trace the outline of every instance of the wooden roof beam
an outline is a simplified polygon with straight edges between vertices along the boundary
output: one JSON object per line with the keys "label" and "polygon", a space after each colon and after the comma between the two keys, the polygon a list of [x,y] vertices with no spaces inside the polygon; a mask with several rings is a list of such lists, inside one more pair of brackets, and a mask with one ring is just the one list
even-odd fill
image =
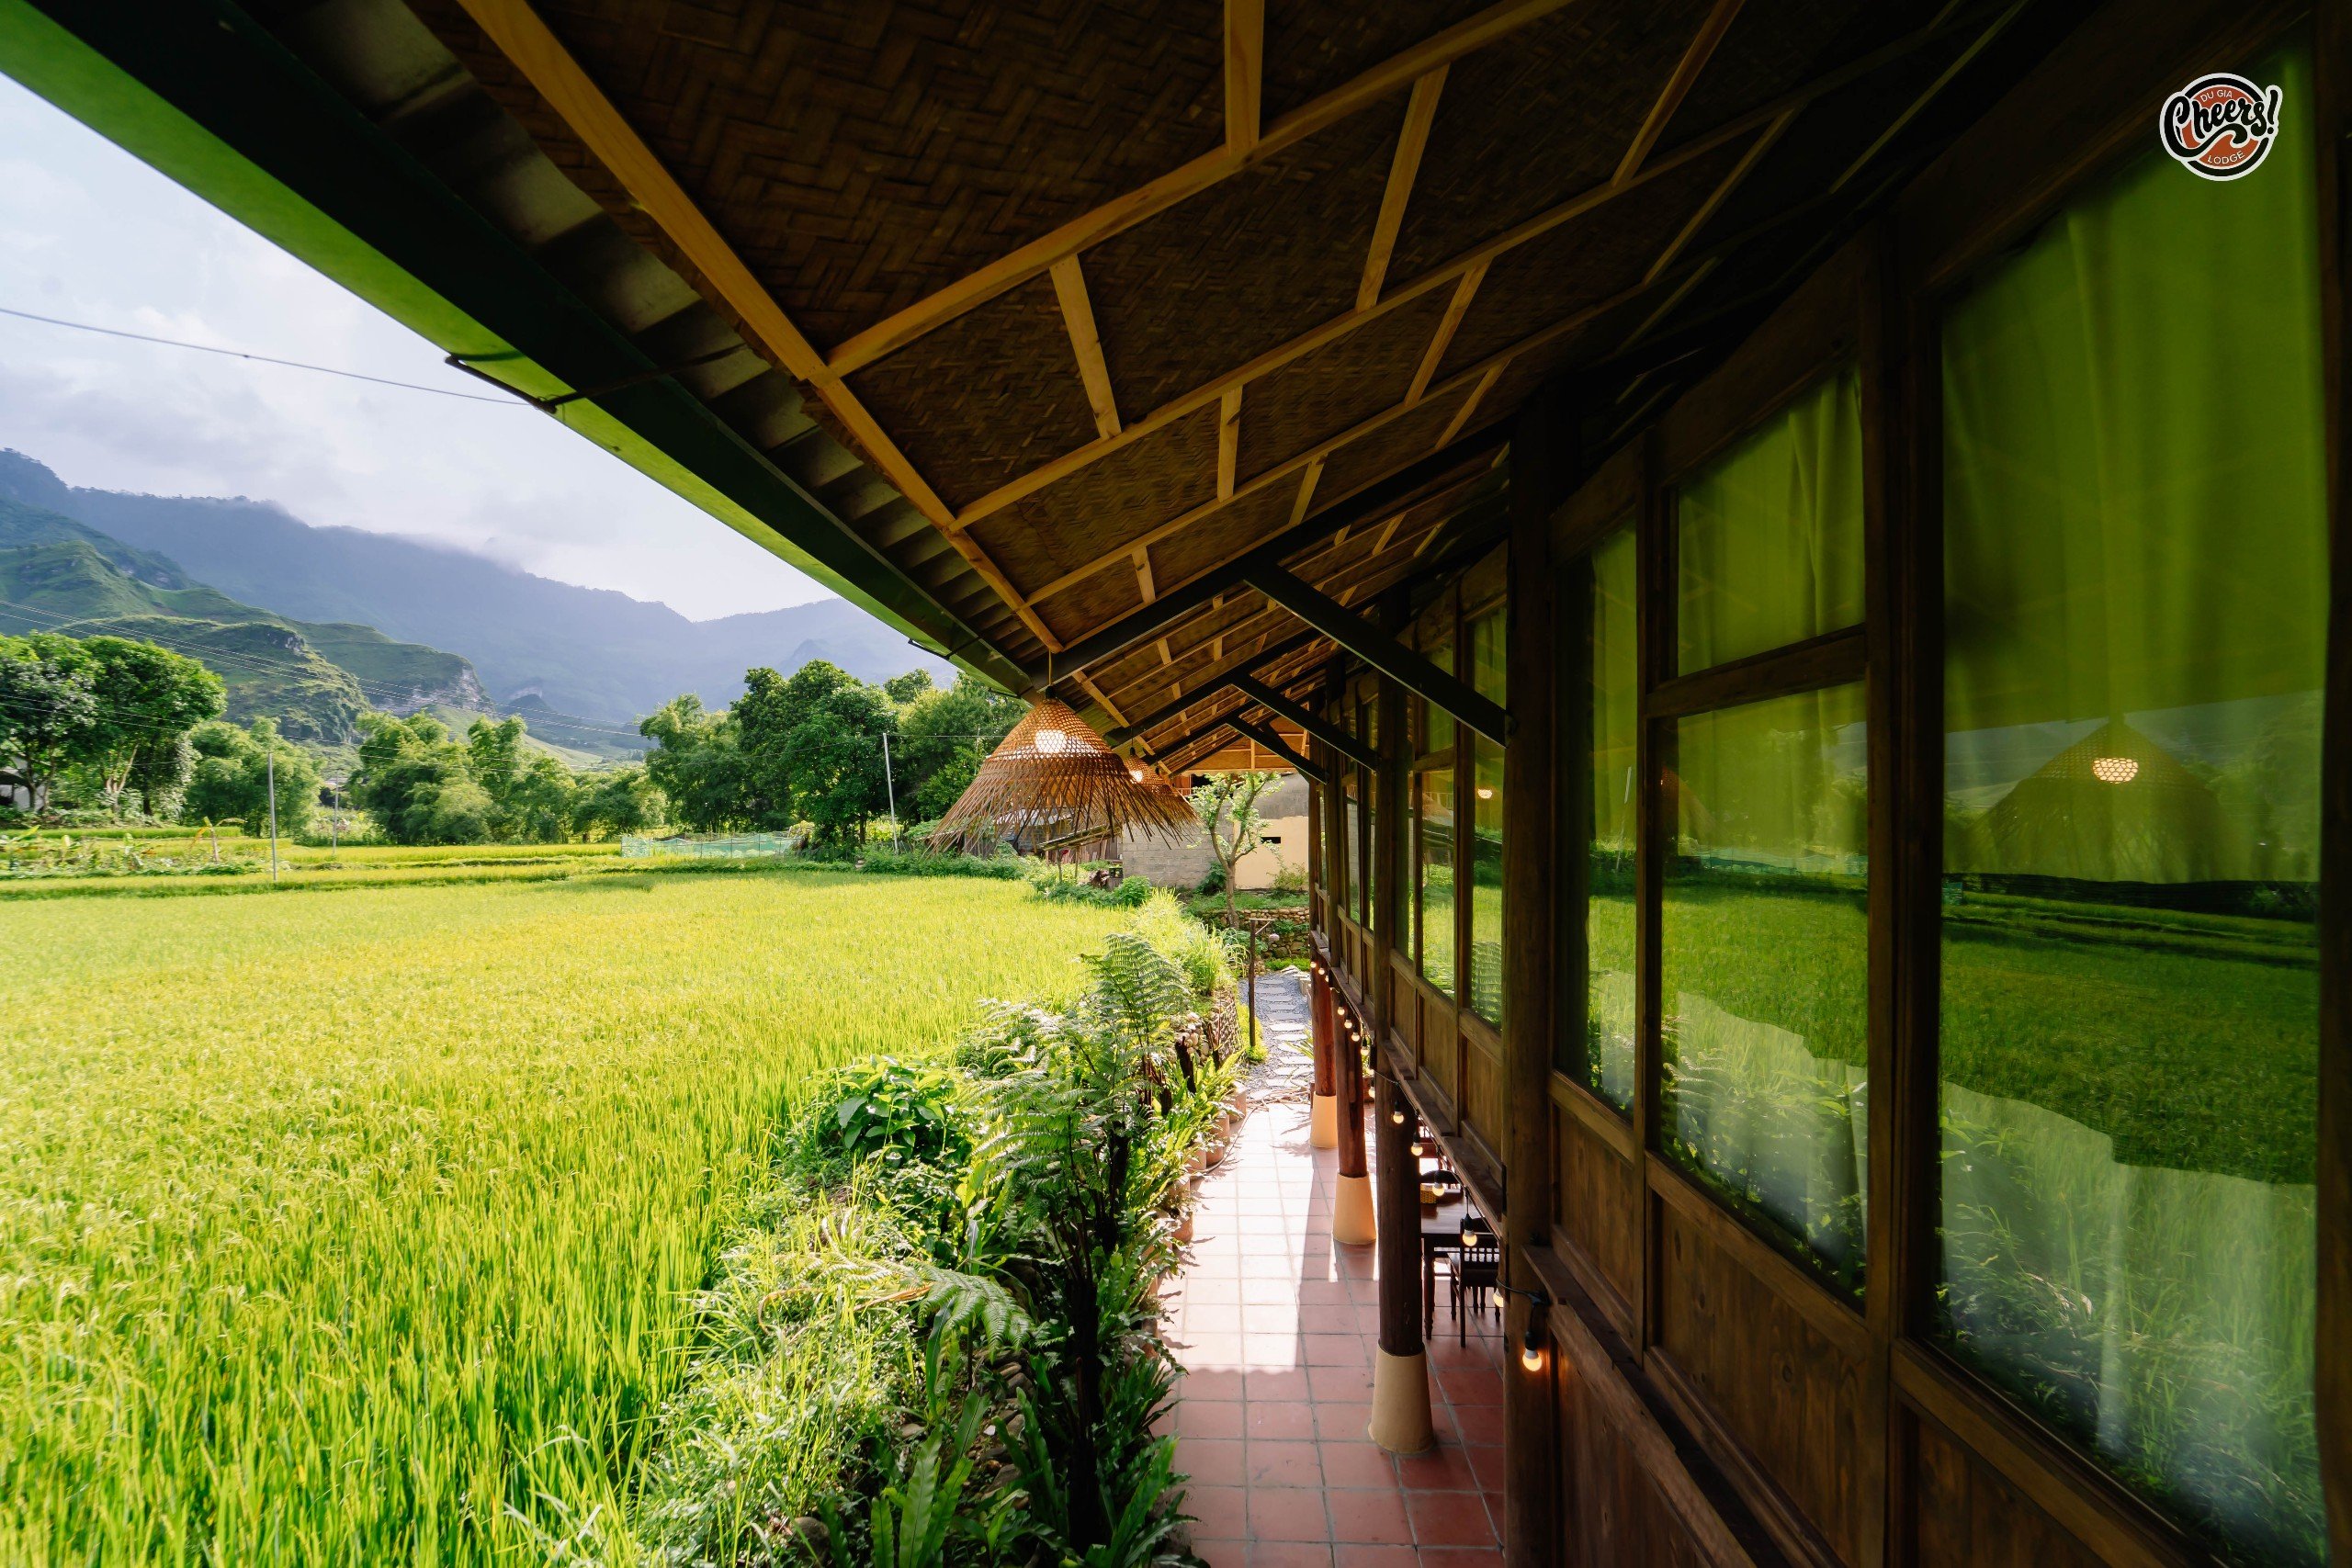
{"label": "wooden roof beam", "polygon": [[1264,28],[1264,0],[1225,0],[1223,30],[1226,151],[1236,159],[1246,156],[1259,142],[1261,130]]}
{"label": "wooden roof beam", "polygon": [[954,513],[812,344],[623,116],[526,0],[459,0],[467,13],[730,307],[774,361],[816,393],[888,481],[944,531],[970,564],[1003,598],[1051,653],[1059,640],[983,549],[953,528]]}
{"label": "wooden roof beam", "polygon": [[1639,128],[1616,173],[1617,181],[1627,180],[1638,172],[1740,12],[1743,0],[1716,0]]}
{"label": "wooden roof beam", "polygon": [[1367,310],[1378,300],[1429,136],[1449,66],[1442,64],[1414,82],[1359,287],[1356,304],[1358,310]]}
{"label": "wooden roof beam", "polygon": [[1106,439],[1120,433],[1121,422],[1080,258],[1074,255],[1057,262],[1050,270],[1053,284],[1099,435]]}
{"label": "wooden roof beam", "polygon": [[1047,682],[1076,673],[1148,638],[1248,581],[1259,565],[1278,567],[1289,556],[1343,525],[1351,525],[1383,513],[1477,459],[1489,457],[1505,443],[1506,433],[1498,425],[1423,458],[1301,523],[1240,557],[1053,654],[1048,660]]}
{"label": "wooden roof beam", "polygon": [[1251,585],[1319,633],[1498,744],[1508,739],[1509,716],[1502,707],[1414,650],[1406,648],[1364,617],[1337,604],[1277,565],[1256,568],[1248,575]]}
{"label": "wooden roof beam", "polygon": [[847,339],[833,350],[829,362],[839,376],[863,368],[945,322],[1047,270],[1053,262],[1125,231],[1271,155],[1373,105],[1432,71],[1573,4],[1576,0],[1498,0],[1494,5],[1395,55],[1263,127],[1246,151],[1236,152],[1228,141],[1170,172],[1085,213]]}
{"label": "wooden roof beam", "polygon": [[1462,278],[1509,250],[1709,154],[1773,126],[1780,119],[2001,7],[1996,4],[1946,15],[1652,160],[1623,181],[1613,178],[1570,197],[1393,289],[1366,310],[1351,308],[1244,364],[1125,423],[1118,434],[1062,453],[973,502],[957,513],[954,526],[963,528],[1221,399],[1227,390],[1265,375],[1436,288],[1453,284],[1464,311],[1471,301],[1460,293]]}
{"label": "wooden roof beam", "polygon": [[1310,761],[1292,747],[1270,727],[1252,722],[1236,716],[1224,720],[1227,728],[1264,747],[1287,762],[1299,773],[1318,784],[1329,787],[1330,780],[1328,772]]}
{"label": "wooden roof beam", "polygon": [[1180,694],[1179,697],[1103,738],[1114,746],[1142,738],[1229,687],[1235,680],[1290,656],[1323,639],[1312,631],[1298,633],[1278,644],[1244,657],[1228,669],[1216,672],[1198,685]]}
{"label": "wooden roof beam", "polygon": [[1380,760],[1378,752],[1355,737],[1275,690],[1247,675],[1236,674],[1230,684],[1248,701],[1276,717],[1294,723],[1307,735],[1363,766],[1378,766]]}

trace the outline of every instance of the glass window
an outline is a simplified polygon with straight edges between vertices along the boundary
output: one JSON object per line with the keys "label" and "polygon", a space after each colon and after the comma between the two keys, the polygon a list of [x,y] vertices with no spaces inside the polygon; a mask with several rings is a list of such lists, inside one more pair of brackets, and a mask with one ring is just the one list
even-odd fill
{"label": "glass window", "polygon": [[1493,742],[1475,734],[1469,737],[1472,765],[1470,897],[1469,1004],[1477,1014],[1498,1026],[1503,1021],[1502,1000],[1503,971],[1503,750]]}
{"label": "glass window", "polygon": [[1450,998],[1455,994],[1454,832],[1453,826],[1455,776],[1452,768],[1435,768],[1415,774],[1418,834],[1418,957],[1422,976]]}
{"label": "glass window", "polygon": [[[2323,661],[2328,607],[2318,234],[2310,118],[2289,114],[2258,178],[2211,184],[2153,154],[2066,211],[1951,307],[1943,324],[1946,621],[1945,849],[1940,1011],[1940,1331],[1957,1353],[2237,1562],[2317,1565],[2327,1555],[2316,1442],[2314,1147],[2319,995],[2315,942]],[[2309,62],[2293,57],[2256,73],[2310,104]]]}
{"label": "glass window", "polygon": [[1857,624],[1863,618],[1862,468],[1858,373],[1849,368],[1804,396],[1684,486],[1677,495],[1679,553],[1679,671],[1689,673]]}
{"label": "glass window", "polygon": [[1863,1284],[1867,955],[1866,765],[1863,687],[1856,684],[1743,705],[1681,720],[1674,727],[1664,787],[1675,835],[1663,879],[1661,1141],[1664,1150],[1788,1250],[1857,1294]]}
{"label": "glass window", "polygon": [[[1436,704],[1424,701],[1421,705],[1425,715],[1423,751],[1432,752],[1450,749],[1454,741],[1454,720],[1452,715]],[[1454,671],[1453,640],[1450,630],[1441,637],[1423,632],[1424,655],[1438,668],[1449,673]]]}
{"label": "glass window", "polygon": [[[1378,846],[1383,827],[1379,816],[1380,800],[1376,778],[1373,771],[1359,768],[1355,773],[1360,798],[1364,802],[1364,826],[1360,837],[1351,831],[1351,841],[1362,860],[1363,875],[1351,883],[1358,922],[1369,929],[1374,920],[1379,892],[1374,886],[1380,862]],[[1367,694],[1358,702],[1359,733],[1376,748],[1378,705],[1374,696]]]}
{"label": "glass window", "polygon": [[1634,531],[1627,527],[1591,551],[1589,745],[1592,774],[1588,893],[1585,919],[1588,988],[1585,1036],[1577,1066],[1588,1087],[1621,1108],[1631,1107],[1634,1086],[1634,796],[1639,696],[1635,659],[1636,555]]}
{"label": "glass window", "polygon": [[[1492,740],[1465,730],[1470,750],[1471,787],[1469,1003],[1475,1011],[1493,1023],[1502,1022],[1502,897],[1503,750]],[[1480,615],[1467,628],[1473,688],[1501,705],[1508,702],[1505,671],[1507,622],[1504,609],[1497,608]]]}
{"label": "glass window", "polygon": [[1360,924],[1362,919],[1363,877],[1361,852],[1362,806],[1358,795],[1358,782],[1351,771],[1346,775],[1342,830],[1344,835],[1343,856],[1344,886],[1342,896],[1342,909],[1352,909]]}

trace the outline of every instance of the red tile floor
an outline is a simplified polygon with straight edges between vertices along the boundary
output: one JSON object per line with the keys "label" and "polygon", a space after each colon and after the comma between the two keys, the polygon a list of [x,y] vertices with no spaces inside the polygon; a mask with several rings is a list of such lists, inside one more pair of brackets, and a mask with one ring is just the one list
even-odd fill
{"label": "red tile floor", "polygon": [[1437,1448],[1423,1455],[1391,1456],[1365,1437],[1377,1325],[1374,1249],[1336,1247],[1329,1233],[1338,1155],[1309,1148],[1306,1106],[1277,1103],[1251,1112],[1226,1161],[1200,1182],[1191,1260],[1169,1292],[1169,1333],[1184,1371],[1174,1416],[1178,1468],[1187,1472],[1194,1548],[1212,1568],[1463,1568],[1500,1563],[1502,1462],[1498,1317],[1471,1315],[1464,1347],[1442,1299],[1430,1359]]}

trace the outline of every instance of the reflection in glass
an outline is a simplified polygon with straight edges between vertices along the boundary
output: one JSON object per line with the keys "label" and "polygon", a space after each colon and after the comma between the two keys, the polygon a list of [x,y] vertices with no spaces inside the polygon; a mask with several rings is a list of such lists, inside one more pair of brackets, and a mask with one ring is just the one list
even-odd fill
{"label": "reflection in glass", "polygon": [[1351,773],[1346,776],[1346,794],[1343,800],[1344,868],[1343,906],[1352,909],[1358,921],[1362,923],[1364,889],[1361,829],[1363,810],[1357,793],[1357,782]]}
{"label": "reflection in glass", "polygon": [[[1939,1327],[1953,1349],[2109,1469],[2245,1563],[2316,1565],[2325,1559],[2314,1399],[2318,797],[2327,576],[2316,222],[2312,138],[2290,118],[2258,182],[2190,181],[2154,156],[2075,206],[1952,309],[1944,324],[1947,623]],[[2257,73],[2307,96],[2309,65],[2296,58]]]}
{"label": "reflection in glass", "polygon": [[1503,833],[1503,751],[1496,743],[1476,735],[1471,737],[1474,795],[1472,802],[1471,891],[1470,1006],[1478,1015],[1498,1025],[1502,1022]]}
{"label": "reflection in glass", "polygon": [[[1498,1025],[1502,1021],[1502,931],[1504,916],[1502,885],[1503,751],[1494,741],[1464,728],[1462,733],[1470,747],[1471,798],[1469,1004],[1478,1015]],[[1507,706],[1506,612],[1498,606],[1470,622],[1467,628],[1473,689],[1498,705]]]}
{"label": "reflection in glass", "polygon": [[1420,971],[1425,979],[1450,998],[1455,994],[1454,835],[1454,772],[1450,768],[1436,768],[1415,774],[1419,850],[1418,948]]}
{"label": "reflection in glass", "polygon": [[[1359,796],[1363,802],[1364,827],[1360,837],[1351,828],[1350,842],[1361,859],[1363,874],[1350,884],[1358,921],[1367,929],[1372,926],[1383,890],[1376,886],[1380,859],[1378,847],[1384,826],[1380,819],[1381,795],[1372,771],[1358,769],[1355,774]],[[1378,703],[1369,694],[1358,703],[1358,732],[1375,749],[1378,744]]]}
{"label": "reflection in glass", "polygon": [[[1455,722],[1452,715],[1436,704],[1424,701],[1420,705],[1424,715],[1423,752],[1434,752],[1451,748],[1454,744]],[[1451,673],[1454,667],[1453,637],[1450,631],[1442,636],[1423,633],[1424,654],[1438,669]]]}
{"label": "reflection in glass", "polygon": [[1630,1108],[1634,1088],[1634,804],[1638,696],[1635,649],[1636,559],[1634,531],[1627,527],[1591,551],[1590,690],[1591,825],[1586,924],[1588,990],[1585,1039],[1578,1066],[1587,1086],[1621,1108]]}
{"label": "reflection in glass", "polygon": [[1858,374],[1849,367],[1801,398],[1679,490],[1676,500],[1679,536],[1679,671],[1689,673],[1860,623],[1863,615],[1862,469]]}
{"label": "reflection in glass", "polygon": [[1661,1142],[1667,1155],[1699,1177],[1774,1240],[1842,1288],[1859,1293],[1863,1284],[1867,963],[1866,759],[1862,687],[1852,685],[1753,704],[1679,722],[1668,756],[1665,805],[1677,832],[1665,872],[1663,922]]}

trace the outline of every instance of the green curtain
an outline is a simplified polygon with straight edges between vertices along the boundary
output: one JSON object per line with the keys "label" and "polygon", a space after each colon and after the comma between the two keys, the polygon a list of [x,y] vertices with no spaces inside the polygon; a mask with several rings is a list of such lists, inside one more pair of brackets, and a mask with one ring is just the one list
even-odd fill
{"label": "green curtain", "polygon": [[2225,185],[2197,178],[2153,150],[2075,202],[1952,302],[1942,318],[1946,613],[1945,861],[1939,1033],[1939,1328],[1957,1353],[2236,1562],[2313,1568],[2326,1557],[2314,1411],[2318,792],[2328,581],[2316,180],[2309,61],[2299,52],[2254,73],[2284,91],[2280,138],[2256,173]]}
{"label": "green curtain", "polygon": [[1860,623],[1863,617],[1862,472],[1859,375],[1849,367],[1825,380],[1682,486],[1677,496],[1679,559],[1679,669],[1689,673]]}
{"label": "green curtain", "polygon": [[[2224,185],[2199,179],[2153,152],[2065,213],[1951,309],[1944,322],[1947,715],[1961,852],[1951,869],[2148,883],[2316,877],[2318,722],[2327,608],[2317,215],[2309,113],[2289,109],[2267,161],[2255,175]],[[2295,57],[2276,65],[2287,105],[2311,105],[2308,63]]]}

